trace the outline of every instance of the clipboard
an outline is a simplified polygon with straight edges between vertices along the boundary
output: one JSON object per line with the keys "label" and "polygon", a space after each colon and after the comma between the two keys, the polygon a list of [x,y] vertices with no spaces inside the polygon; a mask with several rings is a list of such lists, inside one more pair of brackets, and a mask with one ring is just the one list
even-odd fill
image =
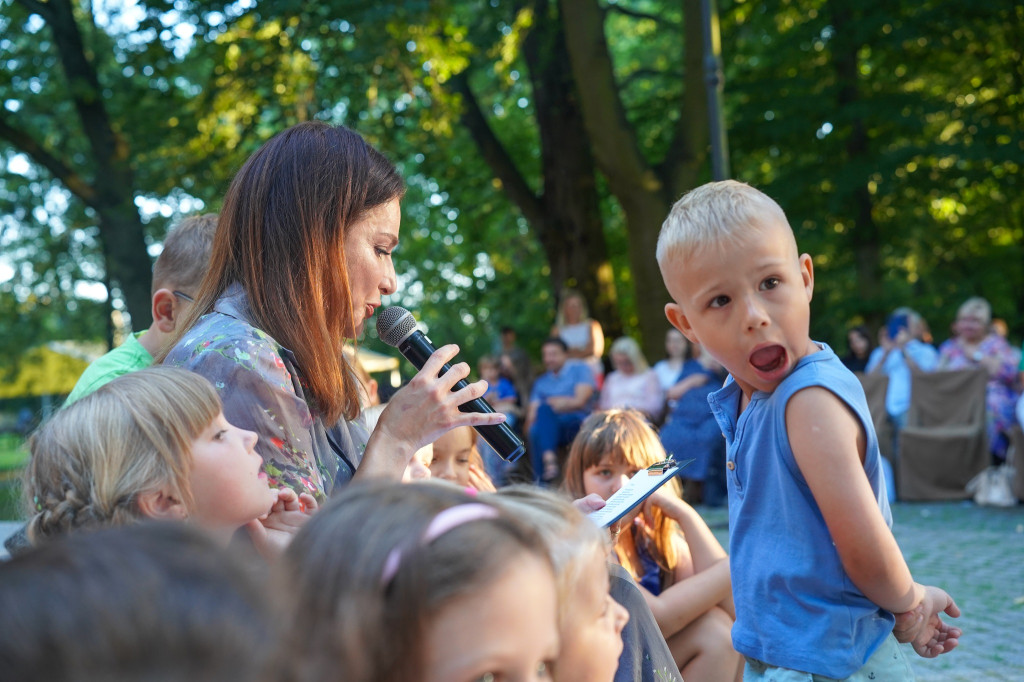
{"label": "clipboard", "polygon": [[671,457],[639,471],[621,488],[606,501],[605,507],[588,514],[588,518],[600,527],[605,528],[617,522],[646,499],[657,489],[679,474],[683,468],[696,460],[690,459],[680,462]]}

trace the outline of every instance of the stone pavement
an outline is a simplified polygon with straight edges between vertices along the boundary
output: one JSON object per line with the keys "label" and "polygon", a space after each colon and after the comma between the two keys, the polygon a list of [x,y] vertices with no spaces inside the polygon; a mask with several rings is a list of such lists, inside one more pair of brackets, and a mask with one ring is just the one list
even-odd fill
{"label": "stone pavement", "polygon": [[[958,648],[935,659],[921,659],[908,647],[906,651],[919,682],[1024,682],[1024,506],[1004,509],[977,506],[970,502],[948,503],[898,503],[893,505],[893,531],[916,582],[940,586],[950,593],[961,609],[962,617],[950,620],[964,631]],[[727,537],[727,511],[723,508],[712,509],[701,507],[699,510],[724,545]]]}

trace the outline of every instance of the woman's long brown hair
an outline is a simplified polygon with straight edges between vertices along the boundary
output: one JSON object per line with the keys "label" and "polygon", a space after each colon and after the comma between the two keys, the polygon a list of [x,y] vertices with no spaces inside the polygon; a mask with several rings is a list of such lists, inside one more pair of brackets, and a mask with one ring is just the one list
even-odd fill
{"label": "woman's long brown hair", "polygon": [[311,405],[329,425],[344,417],[352,420],[359,412],[358,388],[341,351],[346,334],[353,328],[352,309],[343,238],[350,227],[372,209],[404,196],[404,185],[395,167],[356,133],[344,127],[315,121],[299,124],[273,137],[248,159],[232,181],[223,202],[208,273],[198,291],[196,301],[158,361],[191,329],[233,282],[239,282],[246,294],[253,323],[295,354],[305,385],[315,404]]}

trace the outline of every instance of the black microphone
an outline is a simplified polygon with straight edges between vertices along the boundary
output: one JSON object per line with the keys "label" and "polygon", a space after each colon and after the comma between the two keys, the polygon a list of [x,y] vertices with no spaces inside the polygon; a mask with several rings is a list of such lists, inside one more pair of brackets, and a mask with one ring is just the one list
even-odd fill
{"label": "black microphone", "polygon": [[[417,369],[421,369],[428,359],[436,350],[430,339],[417,328],[417,322],[410,312],[401,307],[393,306],[380,311],[377,318],[376,326],[379,338],[386,343],[397,348]],[[515,463],[525,452],[525,444],[504,422],[496,425],[473,426],[478,432],[504,460]],[[459,406],[460,411],[490,414],[496,412],[484,398],[477,398]],[[469,384],[461,378],[452,389],[453,392],[465,388]],[[451,369],[451,364],[445,363],[437,376],[442,376]]]}

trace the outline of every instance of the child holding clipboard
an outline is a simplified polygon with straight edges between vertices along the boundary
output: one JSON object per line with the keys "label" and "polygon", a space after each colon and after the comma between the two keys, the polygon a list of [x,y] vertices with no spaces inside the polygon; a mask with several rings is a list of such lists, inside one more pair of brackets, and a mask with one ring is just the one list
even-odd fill
{"label": "child holding clipboard", "polygon": [[[671,481],[655,490],[644,504],[615,524],[615,557],[632,576],[641,589],[670,648],[684,679],[737,680],[742,661],[729,640],[733,616],[728,556],[698,513],[679,496],[677,481]],[[668,458],[657,436],[641,414],[633,410],[612,410],[593,414],[585,420],[571,448],[566,467],[564,488],[575,499],[595,492],[606,500],[628,483],[633,475]]]}

